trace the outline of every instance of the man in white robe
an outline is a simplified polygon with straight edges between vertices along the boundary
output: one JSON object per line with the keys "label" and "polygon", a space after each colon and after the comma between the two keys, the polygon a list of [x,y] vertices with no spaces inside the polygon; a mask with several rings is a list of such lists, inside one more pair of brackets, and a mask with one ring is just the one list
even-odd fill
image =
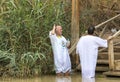
{"label": "man in white robe", "polygon": [[56,74],[59,76],[64,74],[65,75],[67,76],[67,74],[68,76],[71,70],[71,63],[68,51],[68,48],[66,48],[70,46],[70,43],[66,40],[64,36],[62,36],[62,27],[60,26],[56,26],[54,25],[52,30],[50,31],[49,36],[51,41],[54,57],[54,62]]}
{"label": "man in white robe", "polygon": [[107,40],[102,39],[96,36],[93,36],[94,31],[95,29],[94,27],[90,27],[89,29],[88,27],[88,35],[84,36],[82,36],[78,42],[76,49],[76,54],[79,54],[80,60],[81,70],[83,79],[84,77],[87,78],[94,78],[95,76],[95,72],[97,60],[98,54],[98,47],[107,47]]}

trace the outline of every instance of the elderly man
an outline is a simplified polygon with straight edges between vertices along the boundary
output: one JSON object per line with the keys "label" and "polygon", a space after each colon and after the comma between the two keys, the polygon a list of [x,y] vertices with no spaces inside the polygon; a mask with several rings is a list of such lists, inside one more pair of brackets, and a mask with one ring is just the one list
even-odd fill
{"label": "elderly man", "polygon": [[62,27],[60,26],[56,26],[54,25],[52,30],[49,32],[49,36],[51,41],[53,51],[54,57],[54,62],[56,74],[59,76],[64,74],[65,76],[69,75],[69,74],[71,70],[71,63],[68,51],[68,48],[66,48],[70,46],[70,42],[67,41],[63,35],[62,37]]}
{"label": "elderly man", "polygon": [[[97,59],[98,53],[98,47],[107,47],[107,40],[102,39],[93,35],[94,33],[95,28],[94,27],[90,27],[89,29],[88,27],[88,35],[84,36],[81,37],[77,45],[76,52],[78,55],[79,53],[80,61],[82,75],[83,79],[84,77],[87,78],[94,78],[95,76],[95,72]],[[110,38],[111,37],[107,38],[110,39]]]}

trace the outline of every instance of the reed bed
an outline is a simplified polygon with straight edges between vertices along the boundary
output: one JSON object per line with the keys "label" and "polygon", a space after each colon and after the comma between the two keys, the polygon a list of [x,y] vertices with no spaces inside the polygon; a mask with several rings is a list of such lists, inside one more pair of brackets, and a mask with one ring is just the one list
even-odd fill
{"label": "reed bed", "polygon": [[41,75],[45,74],[54,73],[53,58],[51,46],[49,38],[49,32],[52,28],[54,23],[55,24],[59,24],[63,26],[64,28],[62,29],[66,30],[66,33],[64,32],[67,37],[69,37],[70,33],[68,29],[70,29],[70,17],[69,10],[67,11],[64,9],[68,7],[67,6],[63,0],[0,0],[0,51],[0,76],[10,76],[21,77],[37,75]]}

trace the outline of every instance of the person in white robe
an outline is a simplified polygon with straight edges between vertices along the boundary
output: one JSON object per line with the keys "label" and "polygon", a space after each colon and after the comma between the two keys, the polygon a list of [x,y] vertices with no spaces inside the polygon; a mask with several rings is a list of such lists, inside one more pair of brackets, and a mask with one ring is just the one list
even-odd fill
{"label": "person in white robe", "polygon": [[54,62],[56,74],[59,76],[62,75],[66,75],[66,76],[70,74],[71,68],[71,64],[70,57],[68,52],[68,48],[66,48],[70,46],[70,42],[66,40],[64,36],[62,36],[62,27],[60,26],[56,26],[54,25],[52,30],[49,32],[49,36],[51,41],[53,51],[54,57]]}
{"label": "person in white robe", "polygon": [[95,76],[95,72],[97,60],[98,54],[98,48],[101,47],[105,47],[109,46],[107,44],[107,40],[105,40],[99,37],[93,35],[94,33],[95,28],[94,27],[90,27],[89,29],[88,27],[88,35],[82,36],[79,40],[77,44],[76,50],[76,54],[79,54],[80,60],[81,70],[83,79],[84,78],[94,78]]}

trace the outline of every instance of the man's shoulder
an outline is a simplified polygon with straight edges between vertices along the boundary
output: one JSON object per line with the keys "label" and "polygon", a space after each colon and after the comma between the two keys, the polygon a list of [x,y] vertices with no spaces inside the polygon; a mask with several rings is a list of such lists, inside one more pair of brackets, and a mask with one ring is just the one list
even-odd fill
{"label": "man's shoulder", "polygon": [[86,36],[81,36],[80,40],[81,39],[85,39],[83,40],[88,39],[86,40],[91,39],[95,39],[100,38],[95,36],[89,35],[84,35]]}
{"label": "man's shoulder", "polygon": [[66,38],[62,35],[61,36],[62,38]]}

